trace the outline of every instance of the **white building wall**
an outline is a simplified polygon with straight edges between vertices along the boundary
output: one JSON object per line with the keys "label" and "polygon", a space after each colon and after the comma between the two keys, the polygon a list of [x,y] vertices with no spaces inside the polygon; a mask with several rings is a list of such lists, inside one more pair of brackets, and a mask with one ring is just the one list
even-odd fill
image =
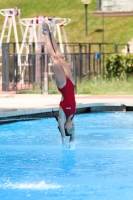
{"label": "white building wall", "polygon": [[102,0],[102,11],[133,11],[133,0]]}

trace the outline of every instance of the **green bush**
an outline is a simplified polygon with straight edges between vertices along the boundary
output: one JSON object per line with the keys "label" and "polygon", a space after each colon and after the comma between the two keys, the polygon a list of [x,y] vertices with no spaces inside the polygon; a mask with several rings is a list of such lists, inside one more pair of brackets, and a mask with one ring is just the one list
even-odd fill
{"label": "green bush", "polygon": [[106,67],[107,77],[111,78],[112,77],[117,77],[122,78],[133,75],[133,55],[129,54],[124,55],[114,54],[110,56],[109,56],[106,61]]}
{"label": "green bush", "polygon": [[125,73],[128,75],[133,75],[133,55],[129,54],[123,56],[124,60],[123,58],[124,63],[123,61],[124,65]]}

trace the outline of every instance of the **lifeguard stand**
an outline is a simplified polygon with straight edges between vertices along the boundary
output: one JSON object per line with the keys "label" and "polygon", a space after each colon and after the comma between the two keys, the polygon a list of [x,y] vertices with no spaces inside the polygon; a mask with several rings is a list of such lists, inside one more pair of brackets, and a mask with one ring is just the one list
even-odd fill
{"label": "lifeguard stand", "polygon": [[[11,42],[15,42],[16,44],[16,52],[18,55],[18,59],[19,71],[21,78],[21,83],[25,82],[24,81],[24,76],[26,67],[29,63],[29,54],[32,53],[36,56],[36,69],[35,67],[36,75],[36,81],[40,80],[39,79],[40,74],[39,70],[40,64],[40,60],[39,55],[44,53],[45,51],[45,43],[44,36],[42,33],[42,25],[43,21],[47,18],[51,23],[52,32],[56,38],[60,45],[60,49],[63,54],[65,52],[63,43],[68,44],[67,38],[65,30],[65,26],[72,20],[66,18],[46,17],[42,16],[44,15],[39,15],[34,18],[28,18],[20,19],[20,8],[19,10],[17,6],[13,8],[5,9],[0,10],[0,14],[5,17],[4,23],[0,39],[0,47],[2,46],[2,42],[7,42],[7,43]],[[16,20],[16,16],[18,19],[18,23],[19,23],[22,36],[22,41],[21,45],[19,44],[17,28]],[[30,52],[30,48],[32,43],[36,44],[35,45],[35,50],[34,52]],[[11,36],[12,26],[14,30],[14,41],[11,41]],[[50,69],[51,63],[49,63],[48,68],[50,74]],[[69,49],[68,45],[66,45],[67,47],[67,52],[70,52]],[[45,69],[43,69],[43,74],[45,71]],[[1,48],[0,50],[0,54],[1,52]]]}
{"label": "lifeguard stand", "polygon": [[[28,53],[30,52],[29,47],[30,49],[30,46],[34,41],[35,45],[35,49],[37,52],[39,45],[39,43],[44,42],[42,35],[42,22],[44,21],[44,17],[45,16],[42,15],[38,16],[34,18],[26,18],[20,19],[20,22],[23,27],[24,30],[22,42],[20,49],[20,54],[24,53],[22,52]],[[26,48],[26,52],[25,50]]]}
{"label": "lifeguard stand", "polygon": [[[39,15],[34,18],[28,18],[20,19],[20,24],[23,25],[24,31],[22,43],[20,50],[20,54],[22,53],[26,43],[27,42],[32,43],[30,42],[35,42],[36,44],[36,51],[38,47],[38,45],[40,42],[44,42],[44,38],[42,32],[42,24],[45,19],[46,18],[51,22],[51,26],[54,36],[58,41],[60,45],[60,49],[62,53],[64,53],[64,49],[63,44],[64,43],[68,44],[68,42],[66,34],[65,27],[71,20],[68,18],[63,18],[49,17],[44,17],[43,15]],[[69,50],[67,47],[67,51],[69,52]],[[28,48],[26,48],[27,50],[28,53]]]}
{"label": "lifeguard stand", "polygon": [[11,42],[11,34],[12,28],[14,29],[14,37],[15,41],[12,41],[16,43],[16,48],[18,55],[19,53],[19,45],[17,28],[16,23],[16,17],[18,18],[18,22],[20,26],[20,29],[23,36],[23,30],[22,26],[20,22],[20,9],[17,8],[19,7],[13,7],[15,8],[2,9],[0,10],[0,14],[5,17],[5,18],[1,34],[0,39],[0,54],[2,54],[1,48],[2,44],[2,42],[7,42],[7,43]]}
{"label": "lifeguard stand", "polygon": [[[66,34],[65,27],[69,22],[70,24],[71,19],[69,18],[52,18],[53,22],[53,28],[54,26],[53,32],[55,39],[56,37],[59,43],[61,52],[63,53],[65,52],[64,49],[63,43],[68,44],[67,36]],[[67,44],[67,49],[66,49],[69,54],[70,52],[70,50],[68,45]]]}
{"label": "lifeguard stand", "polygon": [[[20,49],[20,56],[24,51],[27,55],[24,63],[21,62],[21,66],[22,72],[22,78],[24,75],[25,67],[26,67],[28,60],[28,54],[30,53],[30,49],[31,43],[35,43],[36,62],[36,78],[35,78],[37,82],[39,80],[40,72],[39,70],[40,66],[40,58],[39,56],[40,54],[45,52],[45,38],[43,34],[42,33],[42,24],[45,19],[49,20],[51,27],[53,33],[60,45],[60,49],[63,54],[65,52],[63,43],[68,44],[67,35],[66,37],[65,26],[72,20],[65,18],[47,17],[42,16],[44,15],[39,15],[34,18],[26,18],[20,19],[20,23],[23,27],[24,32],[23,35],[22,43]],[[67,52],[70,52],[69,49],[68,45],[66,45],[67,49],[66,47]],[[50,66],[51,66],[50,64],[48,68],[49,72],[50,73],[51,73]],[[45,69],[43,69],[43,72],[45,72]]]}

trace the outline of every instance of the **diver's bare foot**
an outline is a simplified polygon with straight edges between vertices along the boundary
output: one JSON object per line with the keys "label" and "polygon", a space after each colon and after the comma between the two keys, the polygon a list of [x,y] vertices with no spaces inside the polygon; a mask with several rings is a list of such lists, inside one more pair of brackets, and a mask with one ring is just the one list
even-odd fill
{"label": "diver's bare foot", "polygon": [[47,31],[49,34],[50,30],[48,24],[45,22],[43,22],[42,25],[42,33],[45,35]]}

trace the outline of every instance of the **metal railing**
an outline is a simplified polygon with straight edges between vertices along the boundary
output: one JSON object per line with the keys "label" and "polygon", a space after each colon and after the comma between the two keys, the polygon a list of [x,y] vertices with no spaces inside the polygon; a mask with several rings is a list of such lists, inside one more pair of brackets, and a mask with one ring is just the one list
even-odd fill
{"label": "metal railing", "polygon": [[[29,91],[43,93],[51,93],[57,92],[56,86],[54,80],[54,76],[52,62],[50,55],[45,52],[45,44],[41,43],[35,44],[36,43],[25,44],[25,51],[20,54],[16,53],[16,43],[2,43],[2,58],[1,56],[2,63],[2,91],[12,91],[10,90],[18,91]],[[106,57],[112,54],[118,53],[122,53],[122,48],[126,50],[125,54],[126,53],[130,53],[131,46],[130,45],[110,43],[71,43],[67,44],[63,44],[65,51],[63,54],[65,59],[69,65],[72,71],[76,86],[77,79],[81,82],[83,77],[87,76],[89,80],[93,76],[104,78],[105,72],[106,61]],[[70,52],[67,52],[67,48],[68,44]]]}

